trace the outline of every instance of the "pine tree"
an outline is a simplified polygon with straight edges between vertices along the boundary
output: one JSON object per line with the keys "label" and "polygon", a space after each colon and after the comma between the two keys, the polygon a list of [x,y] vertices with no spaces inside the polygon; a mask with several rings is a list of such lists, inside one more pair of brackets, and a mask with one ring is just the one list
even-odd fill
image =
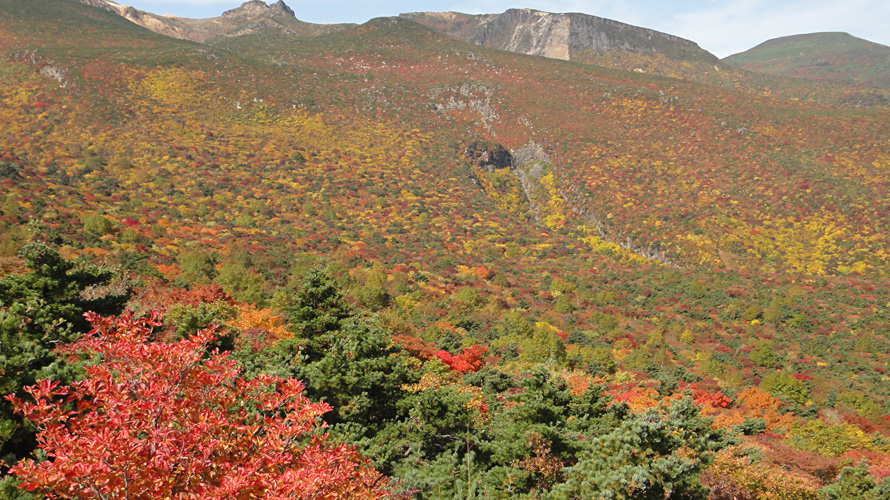
{"label": "pine tree", "polygon": [[331,276],[322,270],[315,269],[309,272],[302,287],[297,294],[293,304],[287,310],[288,320],[293,326],[297,335],[306,341],[303,351],[306,361],[311,362],[319,360],[330,345],[332,340],[331,334],[339,330],[346,319],[352,316],[352,311]]}
{"label": "pine tree", "polygon": [[[58,251],[41,242],[33,242],[23,247],[19,254],[31,272],[6,276],[0,280],[0,396],[20,391],[25,386],[34,384],[37,378],[46,378],[66,382],[75,379],[77,368],[56,357],[52,350],[59,345],[73,341],[91,328],[82,315],[89,310],[102,314],[116,314],[122,310],[129,296],[129,290],[104,291],[116,275],[111,270],[94,266],[81,266],[61,257]],[[7,400],[0,400],[0,457],[10,464],[28,455],[35,446],[33,430],[13,411]]]}

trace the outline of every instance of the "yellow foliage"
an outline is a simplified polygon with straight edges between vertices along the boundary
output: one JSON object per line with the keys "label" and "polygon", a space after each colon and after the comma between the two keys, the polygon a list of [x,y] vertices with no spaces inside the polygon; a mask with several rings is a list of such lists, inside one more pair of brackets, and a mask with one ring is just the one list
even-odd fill
{"label": "yellow foliage", "polygon": [[284,325],[284,320],[276,315],[271,309],[258,309],[254,306],[249,304],[243,304],[238,307],[238,313],[231,325],[243,331],[251,329],[263,329],[269,331],[278,340],[291,337],[293,334],[287,331]]}
{"label": "yellow foliage", "polygon": [[804,474],[761,462],[755,463],[744,452],[740,446],[733,446],[720,451],[716,455],[714,461],[708,469],[708,473],[716,480],[722,482],[728,482],[738,489],[754,495],[757,500],[817,500],[822,497],[819,492],[821,485],[813,478]]}

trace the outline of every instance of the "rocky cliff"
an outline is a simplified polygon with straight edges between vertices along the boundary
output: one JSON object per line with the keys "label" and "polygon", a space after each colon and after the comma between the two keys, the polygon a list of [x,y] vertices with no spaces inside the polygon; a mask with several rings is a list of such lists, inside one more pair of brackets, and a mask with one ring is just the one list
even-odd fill
{"label": "rocky cliff", "polygon": [[453,37],[478,45],[516,52],[567,60],[596,53],[619,51],[623,52],[653,54],[673,59],[709,62],[717,62],[717,58],[693,42],[676,36],[607,19],[579,13],[551,13],[527,9],[511,9],[501,14],[471,15],[453,12],[422,12],[401,14],[402,18],[407,18]]}

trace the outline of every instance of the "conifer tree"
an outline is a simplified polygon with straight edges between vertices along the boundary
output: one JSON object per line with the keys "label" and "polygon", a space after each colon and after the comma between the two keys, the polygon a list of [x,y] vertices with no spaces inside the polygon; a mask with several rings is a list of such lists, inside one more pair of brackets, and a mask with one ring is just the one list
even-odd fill
{"label": "conifer tree", "polygon": [[[116,314],[122,310],[129,296],[129,290],[102,291],[102,287],[107,287],[116,275],[112,270],[92,265],[78,265],[62,257],[58,251],[41,242],[33,242],[24,246],[19,254],[30,272],[5,276],[0,282],[0,396],[19,391],[25,386],[34,384],[37,378],[47,378],[66,382],[75,379],[77,369],[56,357],[53,351],[59,345],[73,341],[90,328],[83,316],[85,312],[92,311],[102,314]],[[33,430],[19,415],[15,415],[7,401],[0,399],[0,457],[10,464],[28,455],[35,445]]]}
{"label": "conifer tree", "polygon": [[306,361],[310,362],[319,360],[332,341],[331,334],[339,330],[342,326],[344,321],[352,315],[352,310],[331,276],[323,270],[316,269],[309,272],[302,287],[297,294],[293,304],[287,309],[288,319],[293,326],[297,335],[306,341],[303,351]]}

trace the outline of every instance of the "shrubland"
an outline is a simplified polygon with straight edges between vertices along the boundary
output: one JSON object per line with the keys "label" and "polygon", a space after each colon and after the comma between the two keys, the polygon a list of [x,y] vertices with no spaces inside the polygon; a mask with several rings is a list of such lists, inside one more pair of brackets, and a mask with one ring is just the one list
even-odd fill
{"label": "shrubland", "polygon": [[[307,487],[331,473],[325,497],[395,494],[420,498],[666,498],[855,498],[881,498],[890,465],[887,375],[888,326],[887,175],[890,140],[886,110],[834,107],[594,66],[510,54],[460,44],[405,20],[379,19],[337,34],[297,39],[265,33],[201,45],[163,38],[74,2],[0,0],[9,21],[0,30],[0,115],[0,308],[4,393],[2,432],[7,494],[50,493],[67,498],[108,498],[150,479],[160,495],[248,495],[262,490],[300,497],[276,482],[288,477]],[[194,416],[169,422],[170,431],[134,433],[107,449],[97,445],[125,427],[164,422],[140,420],[149,389],[168,391],[156,412]],[[483,149],[511,151],[512,165],[493,167],[473,155]],[[127,473],[162,461],[151,477]],[[189,451],[162,457],[156,450],[173,445]],[[261,471],[246,483],[241,466]],[[18,360],[7,348],[35,354]],[[281,439],[294,451],[282,457]]]}

